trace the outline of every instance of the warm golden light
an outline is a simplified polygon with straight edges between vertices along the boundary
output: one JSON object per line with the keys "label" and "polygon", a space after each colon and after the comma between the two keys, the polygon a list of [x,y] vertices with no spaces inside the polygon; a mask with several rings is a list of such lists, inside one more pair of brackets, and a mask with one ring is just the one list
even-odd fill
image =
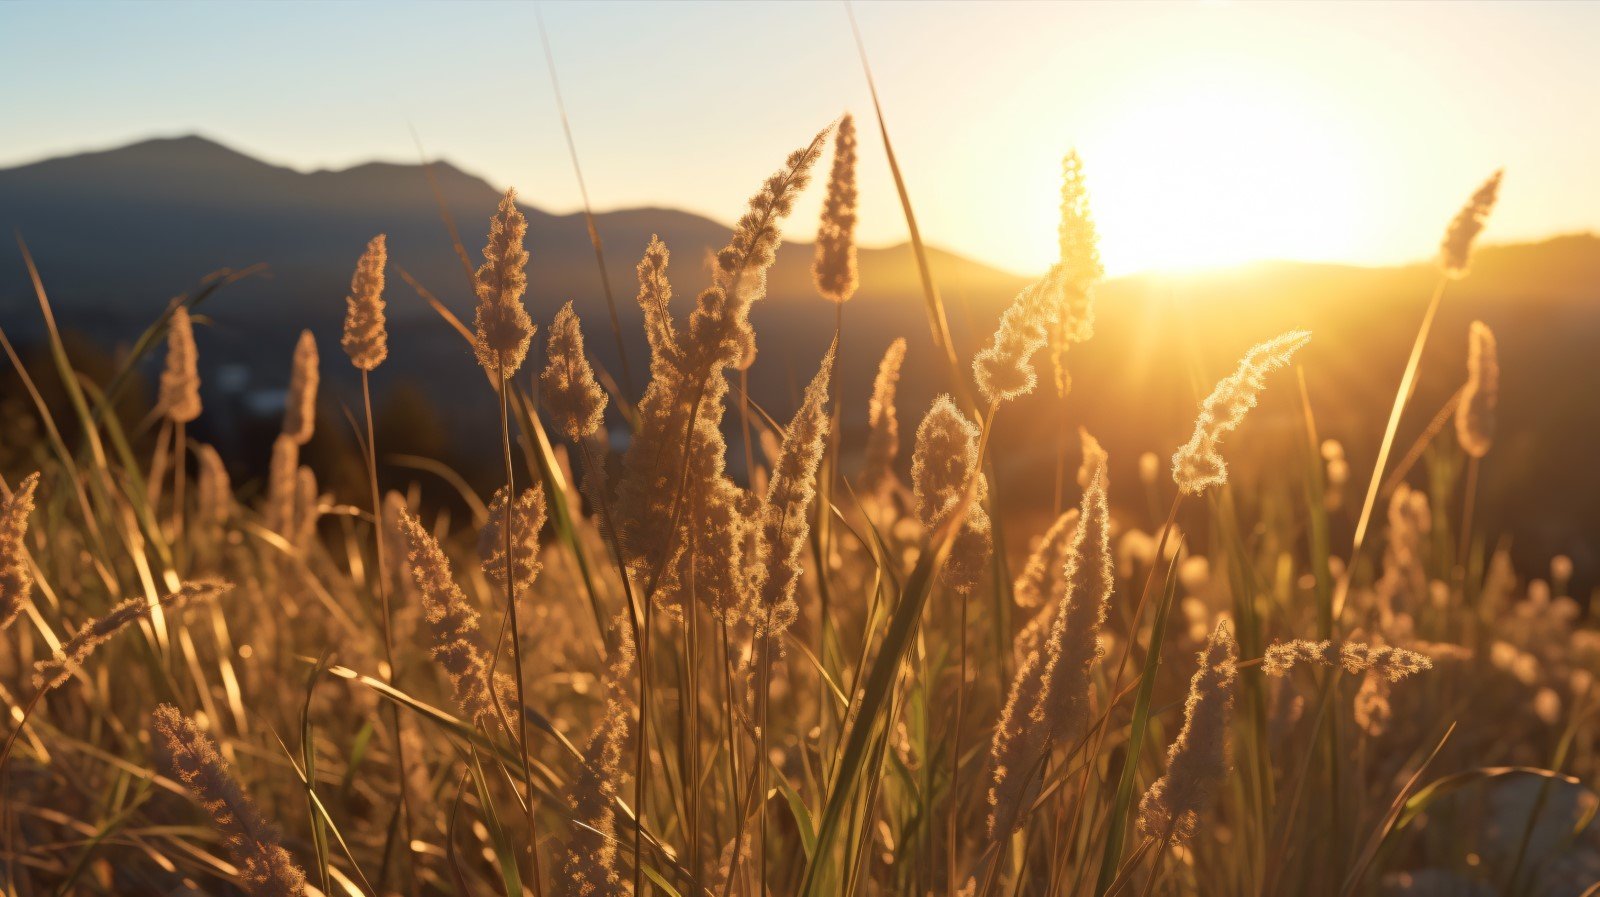
{"label": "warm golden light", "polygon": [[1172,78],[1128,99],[1086,150],[1096,214],[1101,223],[1106,264],[1113,273],[1207,268],[1266,258],[1328,259],[1347,258],[1358,247],[1361,209],[1373,209],[1378,186],[1360,177],[1352,138],[1328,107],[1318,108],[1306,94],[1240,75],[1184,84]]}

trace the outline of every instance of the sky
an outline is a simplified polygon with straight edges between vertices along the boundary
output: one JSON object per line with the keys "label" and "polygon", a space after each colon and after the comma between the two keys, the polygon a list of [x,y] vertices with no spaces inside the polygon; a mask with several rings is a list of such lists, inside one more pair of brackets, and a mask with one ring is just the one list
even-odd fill
{"label": "sky", "polygon": [[[1061,155],[1073,147],[1082,154],[1109,273],[1212,267],[1269,258],[1384,264],[1429,257],[1447,220],[1488,173],[1505,166],[1506,184],[1485,240],[1505,242],[1600,228],[1600,4],[1023,3],[857,2],[854,7],[900,165],[926,240],[1021,274],[1042,271],[1055,256]],[[596,210],[667,205],[730,222],[784,156],[846,110],[857,115],[862,138],[859,240],[870,245],[904,242],[906,234],[844,4],[822,1],[755,3],[0,3],[0,167],[160,135],[200,133],[268,161],[306,170],[418,159],[413,129],[430,156],[444,158],[553,212],[581,208],[538,31],[542,12],[591,200]],[[822,193],[817,185],[796,209],[790,233],[809,240]]]}

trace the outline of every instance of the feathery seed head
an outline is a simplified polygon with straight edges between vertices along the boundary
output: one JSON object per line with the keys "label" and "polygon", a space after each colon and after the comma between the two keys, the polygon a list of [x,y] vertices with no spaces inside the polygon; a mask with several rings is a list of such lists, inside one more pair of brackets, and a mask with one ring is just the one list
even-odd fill
{"label": "feathery seed head", "polygon": [[285,537],[292,537],[297,519],[296,511],[298,492],[299,446],[289,434],[280,434],[274,442],[269,469],[264,521],[269,529]]}
{"label": "feathery seed head", "polygon": [[201,411],[197,365],[197,354],[191,317],[186,307],[180,304],[172,312],[167,334],[167,351],[165,367],[160,378],[159,406],[163,414],[173,423],[187,423],[198,417]]}
{"label": "feathery seed head", "polygon": [[503,373],[508,379],[519,369],[525,358],[535,327],[523,304],[523,297],[527,284],[526,266],[529,258],[524,243],[528,224],[517,206],[514,190],[508,190],[491,220],[488,240],[483,251],[485,261],[475,273],[475,287],[479,302],[476,313],[475,351],[480,364],[492,377]]}
{"label": "feathery seed head", "polygon": [[1496,339],[1489,327],[1480,321],[1473,321],[1470,329],[1468,363],[1468,379],[1456,407],[1455,424],[1459,444],[1467,454],[1475,458],[1483,458],[1490,451],[1495,433],[1499,386],[1499,370]]}
{"label": "feathery seed head", "polygon": [[238,867],[242,887],[252,897],[298,897],[305,892],[305,875],[281,845],[279,835],[252,800],[245,794],[212,741],[187,717],[171,704],[160,704],[152,715],[153,740],[162,769],[184,785],[221,834],[229,853]]}
{"label": "feathery seed head", "polygon": [[940,395],[919,425],[913,455],[912,475],[916,514],[928,532],[935,532],[963,501],[971,478],[976,477],[976,494],[954,539],[940,577],[948,588],[961,595],[970,595],[980,581],[992,549],[992,530],[990,520],[982,505],[987,496],[987,480],[978,469],[979,430],[955,405],[948,395]]}
{"label": "feathery seed head", "polygon": [[314,336],[308,329],[301,333],[295,348],[290,381],[285,402],[285,415],[283,431],[301,445],[306,444],[313,435],[316,401],[320,377],[318,352]]}
{"label": "feathery seed head", "polygon": [[1079,509],[1073,508],[1062,513],[1044,535],[1030,556],[1022,572],[1013,584],[1013,598],[1018,607],[1037,608],[1045,605],[1065,589],[1065,568],[1069,547],[1073,542],[1079,520]]}
{"label": "feathery seed head", "polygon": [[898,382],[907,347],[905,338],[897,338],[887,349],[881,361],[875,378],[869,406],[869,430],[862,481],[865,490],[881,498],[889,491],[895,481],[894,463],[899,451],[899,425],[895,403]]}
{"label": "feathery seed head", "polygon": [[359,260],[352,279],[341,344],[355,368],[369,372],[374,370],[386,359],[388,350],[384,298],[386,256],[386,235],[380,234],[370,240]]}
{"label": "feathery seed head", "polygon": [[1220,621],[1199,656],[1200,669],[1193,675],[1185,708],[1185,723],[1168,751],[1166,774],[1151,786],[1140,802],[1139,829],[1145,836],[1157,839],[1170,838],[1173,843],[1183,844],[1194,834],[1201,814],[1227,776],[1229,722],[1234,701],[1237,646],[1227,619]]}
{"label": "feathery seed head", "polygon": [[1074,149],[1063,158],[1061,217],[1059,228],[1060,261],[1065,270],[1061,283],[1062,292],[1061,333],[1067,342],[1083,342],[1092,337],[1094,324],[1092,292],[1105,274],[1098,249],[1098,235],[1091,211],[1082,162]]}
{"label": "feathery seed head", "polygon": [[[52,690],[65,683],[97,648],[109,641],[129,625],[150,615],[154,605],[143,597],[133,597],[122,601],[105,614],[88,622],[56,650],[51,658],[36,662],[33,680],[35,687],[41,690]],[[182,584],[178,590],[160,599],[158,603],[165,609],[175,610],[194,600],[215,598],[233,589],[232,583],[211,579],[203,579]]]}
{"label": "feathery seed head", "polygon": [[27,559],[24,541],[30,517],[35,507],[35,494],[40,475],[36,471],[23,479],[7,500],[0,507],[0,632],[9,627],[21,613],[30,595],[34,583]]}
{"label": "feathery seed head", "polygon": [[[548,509],[542,484],[524,490],[517,498],[511,512],[511,541],[512,573],[519,595],[530,589],[542,568],[539,558],[539,533],[546,521]],[[496,492],[488,508],[488,519],[479,534],[478,551],[485,576],[501,590],[506,588],[506,548],[507,488],[501,487]]]}
{"label": "feathery seed head", "polygon": [[503,696],[512,693],[498,678],[491,685],[489,660],[480,647],[479,616],[453,578],[449,561],[434,538],[409,511],[401,510],[400,525],[407,547],[407,561],[421,600],[424,617],[430,627],[433,643],[429,654],[441,667],[453,685],[455,702],[467,719],[493,726],[499,724],[494,708],[496,692]]}
{"label": "feathery seed head", "polygon": [[1077,475],[1077,480],[1081,488],[1087,489],[1096,472],[1103,471],[1108,463],[1108,454],[1095,437],[1080,425],[1079,430],[1082,459]]}
{"label": "feathery seed head", "polygon": [[576,442],[595,433],[603,423],[606,395],[596,380],[584,350],[584,341],[578,318],[570,300],[557,314],[551,326],[547,346],[547,364],[541,376],[541,399],[568,439]]}
{"label": "feathery seed head", "polygon": [[829,430],[827,399],[837,345],[830,347],[803,396],[802,405],[785,431],[781,452],[776,462],[763,511],[761,539],[767,565],[760,591],[760,603],[751,622],[759,634],[772,635],[785,631],[799,615],[794,596],[802,571],[801,561],[809,533],[809,508],[816,495],[816,478]]}
{"label": "feathery seed head", "polygon": [[1288,332],[1254,347],[1244,356],[1235,372],[1220,382],[1202,404],[1191,439],[1173,455],[1173,477],[1182,493],[1199,494],[1209,487],[1226,482],[1228,469],[1220,452],[1221,438],[1238,427],[1264,387],[1266,373],[1288,364],[1293,355],[1311,339],[1311,333],[1297,330]]}
{"label": "feathery seed head", "polygon": [[834,158],[817,238],[812,271],[816,287],[823,297],[837,303],[847,302],[856,291],[858,283],[857,256],[854,234],[857,216],[856,157],[856,134],[852,116],[847,114],[839,121],[835,135]]}
{"label": "feathery seed head", "polygon": [[1063,264],[1057,263],[1043,278],[1024,289],[1004,312],[990,344],[973,359],[973,371],[981,394],[988,403],[994,404],[1031,393],[1038,381],[1032,363],[1032,355],[1047,342],[1047,328],[1060,320],[1061,310],[1056,300],[1067,272]]}
{"label": "feathery seed head", "polygon": [[1477,190],[1452,221],[1441,244],[1439,262],[1446,276],[1456,279],[1464,277],[1468,271],[1473,244],[1484,227],[1496,201],[1504,170],[1497,170]]}
{"label": "feathery seed head", "polygon": [[1085,491],[1079,511],[1080,525],[1075,528],[1067,548],[1063,573],[1065,584],[1045,650],[1046,664],[1041,698],[1031,717],[1058,742],[1068,742],[1087,729],[1090,707],[1089,699],[1091,668],[1099,656],[1098,634],[1104,623],[1114,583],[1109,537],[1110,524],[1104,471],[1096,471]]}
{"label": "feathery seed head", "polygon": [[670,255],[668,248],[657,236],[653,235],[636,270],[640,286],[637,301],[642,310],[644,328],[651,351],[651,377],[665,377],[683,373],[685,368],[684,355],[669,306],[672,298],[672,288],[667,276],[667,271]]}

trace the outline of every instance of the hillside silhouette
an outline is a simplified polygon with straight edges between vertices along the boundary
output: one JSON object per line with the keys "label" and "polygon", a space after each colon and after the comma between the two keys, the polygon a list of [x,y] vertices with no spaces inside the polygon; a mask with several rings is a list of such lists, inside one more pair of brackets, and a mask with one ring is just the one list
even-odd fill
{"label": "hillside silhouette", "polygon": [[[210,271],[266,263],[269,273],[225,288],[201,307],[211,322],[198,336],[207,391],[226,390],[248,409],[261,410],[286,376],[295,332],[308,327],[319,336],[331,394],[348,398],[349,372],[336,346],[350,271],[369,236],[388,233],[393,353],[409,359],[404,371],[374,378],[380,394],[404,388],[436,406],[438,425],[467,456],[493,406],[469,350],[398,275],[401,267],[469,322],[473,302],[468,281],[422,166],[381,163],[306,173],[268,164],[198,136],[152,140],[0,170],[0,227],[27,240],[63,327],[109,349],[127,345],[177,295],[192,291]],[[1099,291],[1097,335],[1070,358],[1075,387],[1066,402],[1074,465],[1078,423],[1098,434],[1111,452],[1113,479],[1137,503],[1137,457],[1149,449],[1165,455],[1187,435],[1197,397],[1256,340],[1297,326],[1316,333],[1300,359],[1319,434],[1345,443],[1356,487],[1364,484],[1387,408],[1436,273],[1429,263],[1385,269],[1273,261],[1185,277],[1145,275],[1112,280]],[[1463,379],[1467,324],[1481,318],[1500,334],[1502,393],[1499,443],[1484,468],[1481,507],[1493,530],[1525,534],[1527,558],[1569,553],[1585,582],[1592,582],[1600,520],[1600,476],[1592,460],[1600,449],[1600,372],[1586,354],[1600,325],[1600,238],[1572,234],[1538,243],[1482,248],[1468,280],[1450,286],[1396,450],[1408,447]],[[901,407],[908,456],[910,427],[948,379],[929,337],[926,308],[909,245],[860,250],[861,292],[846,308],[839,391],[851,437],[861,425],[877,357],[896,335],[910,340]],[[763,348],[750,374],[752,397],[785,420],[833,333],[833,312],[810,287],[808,239],[789,239],[770,275],[769,296],[752,314]],[[669,243],[679,315],[706,281],[706,256],[725,242],[728,225],[671,209],[638,208],[595,215],[637,392],[646,368],[632,269],[652,233]],[[528,305],[542,325],[565,300],[576,301],[595,359],[620,380],[622,372],[583,215],[553,215],[525,203],[530,254]],[[1009,444],[998,486],[1002,499],[1048,515],[1054,480],[1057,400],[1048,385],[1001,418],[998,433]],[[936,248],[931,260],[962,358],[974,352],[1024,278]],[[431,167],[439,192],[474,264],[500,191],[482,179],[441,161]],[[1282,389],[1238,438],[1237,450],[1300,463],[1306,433],[1297,389]],[[19,344],[38,339],[41,319],[18,250],[0,250],[0,326]],[[809,239],[816,223],[795,220],[787,232]],[[338,416],[338,398],[326,398],[324,413]],[[749,171],[751,189],[768,172]]]}

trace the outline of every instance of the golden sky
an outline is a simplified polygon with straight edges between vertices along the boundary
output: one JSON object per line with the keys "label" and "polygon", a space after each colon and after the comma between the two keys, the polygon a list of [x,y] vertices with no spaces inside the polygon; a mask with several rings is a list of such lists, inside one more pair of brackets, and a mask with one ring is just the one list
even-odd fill
{"label": "golden sky", "polygon": [[[902,166],[928,241],[1022,273],[1043,269],[1054,250],[1059,156],[1074,145],[1084,157],[1110,273],[1212,266],[1268,257],[1386,264],[1431,255],[1445,221],[1490,170],[1507,167],[1506,186],[1486,240],[1505,241],[1600,227],[1600,52],[1600,4],[983,3],[867,2],[855,6]],[[0,165],[162,134],[200,132],[256,156],[300,168],[341,167],[376,158],[413,161],[412,126],[432,152],[556,212],[579,205],[530,4],[377,4],[218,5],[159,3],[112,5],[0,4],[0,108]],[[543,8],[591,195],[598,209],[653,205],[683,208],[728,221],[785,154],[846,108],[867,120],[871,107],[842,3],[545,3]],[[900,243],[906,230],[871,121],[863,120],[861,240]],[[797,209],[790,233],[809,240],[820,198],[818,189]]]}

